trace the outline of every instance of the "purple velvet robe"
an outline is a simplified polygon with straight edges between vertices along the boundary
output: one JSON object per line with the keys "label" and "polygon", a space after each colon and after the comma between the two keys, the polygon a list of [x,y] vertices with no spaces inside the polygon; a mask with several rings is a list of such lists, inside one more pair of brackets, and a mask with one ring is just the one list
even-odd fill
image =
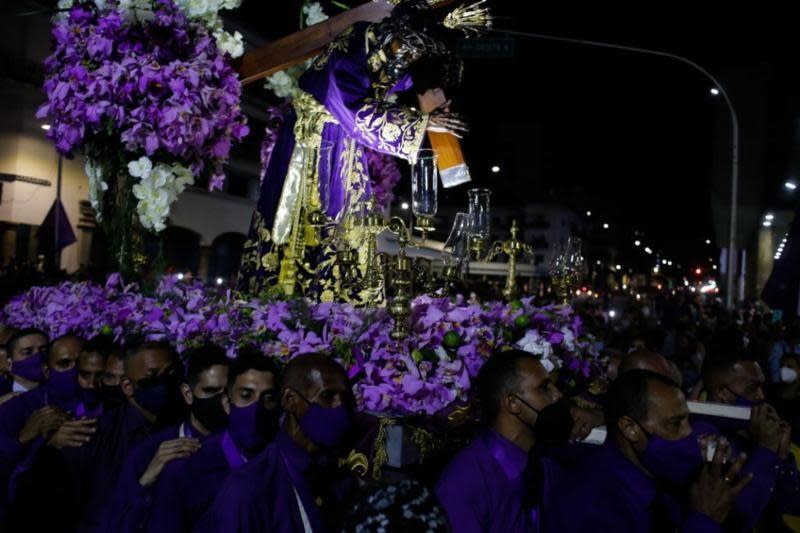
{"label": "purple velvet robe", "polygon": [[198,452],[189,458],[173,461],[165,467],[155,487],[152,509],[148,521],[147,531],[167,531],[176,533],[198,531],[210,528],[211,516],[205,514],[210,508],[229,474],[245,465],[249,459],[239,449],[228,431],[208,437]]}
{"label": "purple velvet robe", "polygon": [[227,478],[213,504],[207,530],[219,532],[246,531],[250,533],[303,533],[304,529],[298,499],[302,502],[303,507],[314,532],[325,532],[323,518],[315,503],[316,497],[311,488],[312,457],[294,442],[284,430],[280,430],[275,439],[261,454],[233,473]]}
{"label": "purple velvet robe", "polygon": [[138,481],[144,472],[160,446],[165,441],[179,438],[181,426],[186,437],[194,437],[203,441],[204,437],[192,427],[188,420],[183,423],[171,426],[144,439],[131,450],[125,459],[112,497],[103,512],[102,525],[98,530],[113,533],[141,531],[146,522],[154,500],[155,486],[143,487]]}
{"label": "purple velvet robe", "polygon": [[[364,146],[386,154],[407,159],[414,158],[423,142],[428,120],[426,114],[391,102],[390,94],[411,89],[411,76],[405,76],[387,90],[378,89],[367,67],[367,35],[371,26],[366,23],[357,23],[337,37],[316,60],[300,80],[300,89],[328,112],[321,130],[321,140],[332,144],[332,162],[330,187],[322,179],[320,189],[329,189],[330,201],[327,214],[334,218],[345,206],[346,192],[367,196],[369,192],[367,157]],[[280,231],[282,212],[280,208],[296,141],[319,142],[295,137],[295,126],[308,118],[306,109],[296,103],[303,98],[295,98],[295,108],[282,124],[262,185],[258,204],[251,225],[249,238],[245,244],[239,278],[239,289],[255,293],[263,289],[267,279],[276,276],[276,270],[268,266],[265,258],[273,251],[273,245],[285,231]]]}

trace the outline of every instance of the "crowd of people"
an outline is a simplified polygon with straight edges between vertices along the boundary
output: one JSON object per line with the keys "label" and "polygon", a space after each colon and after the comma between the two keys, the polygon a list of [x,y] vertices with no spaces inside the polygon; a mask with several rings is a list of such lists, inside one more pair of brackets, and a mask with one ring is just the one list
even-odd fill
{"label": "crowd of people", "polygon": [[[601,308],[581,307],[586,324],[602,345],[608,387],[589,396],[565,396],[535,355],[516,349],[496,352],[487,359],[474,383],[472,400],[480,416],[467,446],[447,450],[447,461],[422,463],[427,477],[412,469],[381,481],[355,476],[340,459],[358,438],[354,397],[345,371],[327,354],[297,354],[284,367],[251,347],[230,360],[223,349],[209,343],[179,355],[169,343],[130,340],[121,346],[104,337],[86,340],[70,334],[51,340],[41,330],[0,329],[0,530],[10,532],[125,531],[312,532],[495,532],[800,531],[800,476],[797,468],[800,389],[800,328],[758,307],[743,307],[734,313],[682,294],[646,306],[626,301],[613,321]],[[749,419],[692,413],[687,402],[697,400],[748,408]],[[607,430],[604,444],[588,444],[584,438],[600,426]]]}

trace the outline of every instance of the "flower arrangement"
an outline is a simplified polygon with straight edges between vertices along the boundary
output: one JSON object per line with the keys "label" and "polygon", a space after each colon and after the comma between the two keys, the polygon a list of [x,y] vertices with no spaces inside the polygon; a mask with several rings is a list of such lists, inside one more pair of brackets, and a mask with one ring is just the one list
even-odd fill
{"label": "flower arrangement", "polygon": [[110,215],[118,216],[117,231],[129,231],[133,206],[143,227],[156,233],[164,229],[171,205],[185,188],[204,176],[213,190],[222,187],[224,180],[223,166],[233,145],[249,132],[240,107],[241,86],[230,59],[242,53],[241,35],[224,32],[218,10],[237,7],[240,0],[103,0],[83,1],[61,0],[52,31],[54,50],[44,63],[46,101],[36,115],[52,124],[48,134],[60,153],[70,156],[78,150],[85,155],[91,202],[100,218]]}
{"label": "flower arrangement", "polygon": [[396,415],[433,414],[468,396],[471,384],[486,359],[497,349],[516,347],[535,353],[546,367],[557,374],[561,385],[581,389],[601,374],[594,341],[583,334],[580,320],[569,307],[551,306],[537,309],[529,299],[508,304],[500,302],[469,303],[460,298],[451,299],[420,296],[414,302],[409,336],[399,343],[391,339],[392,320],[383,309],[358,309],[348,304],[328,303],[314,304],[306,300],[239,300],[227,290],[166,276],[153,295],[142,294],[134,284],[125,285],[118,274],[112,275],[104,285],[70,282],[52,287],[36,287],[12,299],[3,309],[0,320],[11,327],[39,327],[54,337],[73,331],[87,338],[107,333],[123,344],[130,335],[173,342],[179,351],[211,341],[225,347],[232,358],[242,346],[256,346],[265,354],[285,363],[298,353],[326,352],[340,362],[350,375],[360,410]]}

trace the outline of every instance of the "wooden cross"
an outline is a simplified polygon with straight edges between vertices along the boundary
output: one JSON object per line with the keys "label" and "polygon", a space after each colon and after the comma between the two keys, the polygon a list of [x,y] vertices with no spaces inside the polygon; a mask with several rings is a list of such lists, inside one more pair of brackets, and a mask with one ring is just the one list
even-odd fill
{"label": "wooden cross", "polygon": [[[390,14],[393,7],[385,0],[370,1],[319,23],[248,52],[241,59],[238,70],[243,85],[258,81],[301,62],[320,53],[336,36],[350,26],[360,21],[378,22]],[[452,4],[455,0],[446,0],[437,4],[437,8]]]}

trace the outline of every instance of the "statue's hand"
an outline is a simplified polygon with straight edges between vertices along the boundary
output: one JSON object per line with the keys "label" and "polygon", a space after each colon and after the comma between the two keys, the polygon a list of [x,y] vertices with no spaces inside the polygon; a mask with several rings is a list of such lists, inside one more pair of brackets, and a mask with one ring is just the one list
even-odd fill
{"label": "statue's hand", "polygon": [[459,138],[465,133],[469,131],[466,123],[460,115],[456,113],[452,113],[439,108],[430,114],[427,130],[439,133],[449,133]]}

